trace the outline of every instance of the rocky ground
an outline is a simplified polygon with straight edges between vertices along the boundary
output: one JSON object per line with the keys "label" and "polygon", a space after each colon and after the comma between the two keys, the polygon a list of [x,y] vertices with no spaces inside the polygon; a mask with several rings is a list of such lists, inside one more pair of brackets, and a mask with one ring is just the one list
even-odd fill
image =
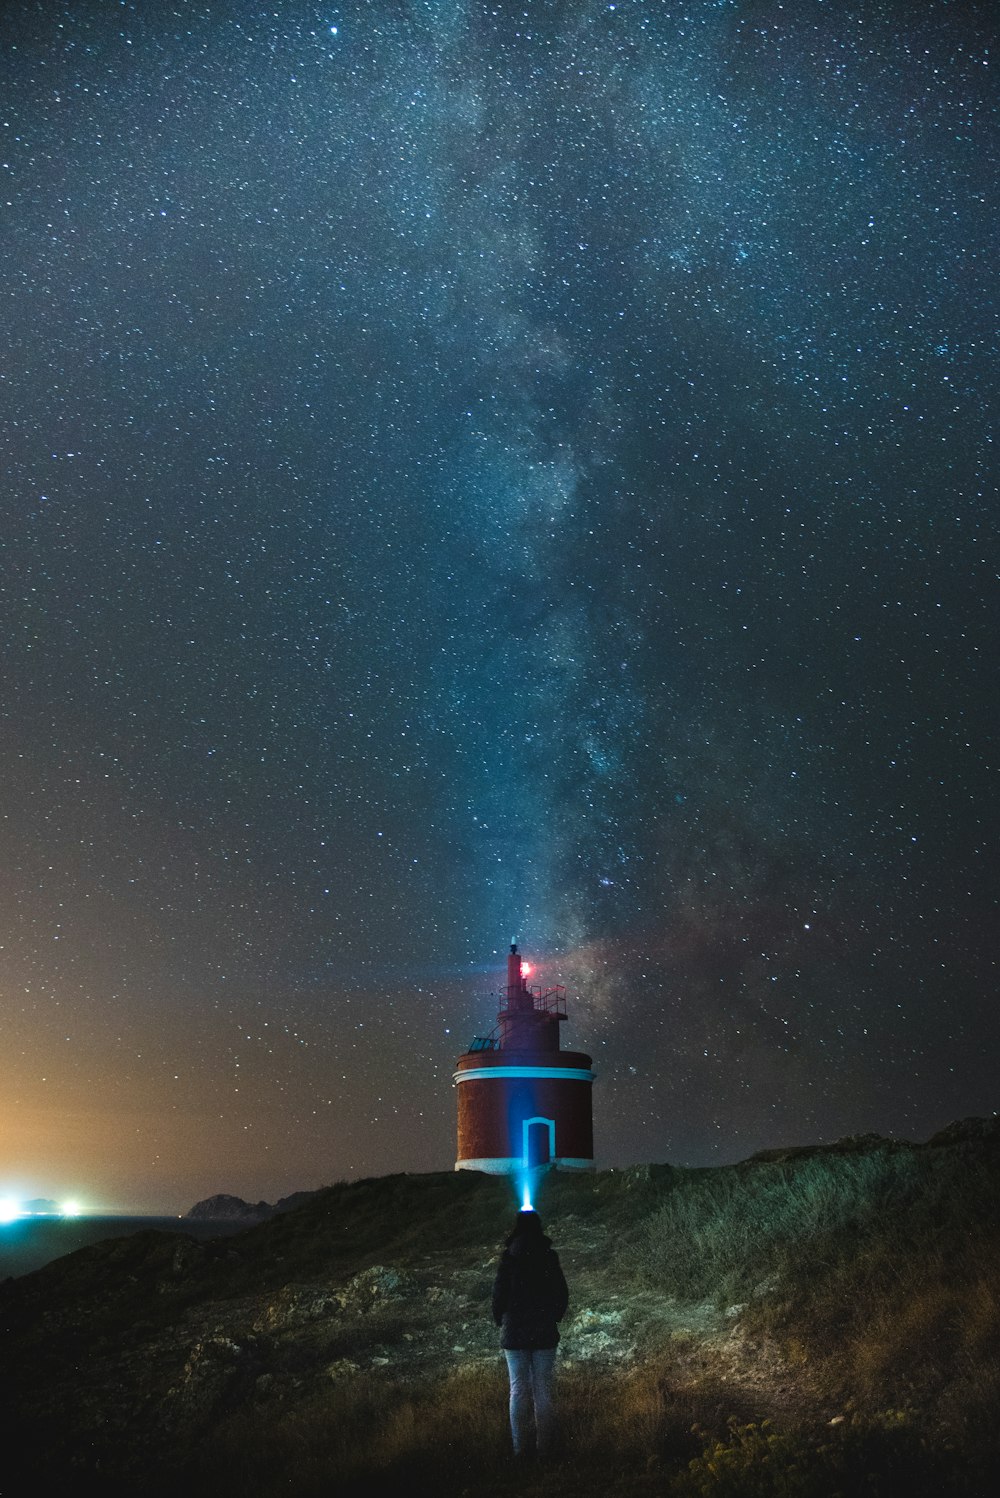
{"label": "rocky ground", "polygon": [[[368,1265],[359,1271],[285,1277],[279,1264],[270,1265],[272,1285],[233,1294],[233,1285],[269,1246],[252,1233],[208,1244],[149,1232],[84,1251],[7,1287],[1,1298],[12,1340],[22,1348],[21,1376],[12,1397],[38,1444],[91,1468],[135,1469],[198,1442],[224,1414],[242,1405],[307,1404],[328,1385],[363,1374],[398,1379],[427,1379],[478,1363],[497,1364],[499,1338],[488,1313],[498,1245],[444,1248]],[[804,1397],[802,1379],[790,1377],[777,1348],[744,1330],[744,1306],[717,1307],[710,1302],[682,1303],[649,1290],[621,1290],[607,1282],[607,1226],[567,1213],[558,1222],[557,1243],[573,1294],[560,1352],[561,1365],[623,1370],[652,1355],[671,1364],[680,1383],[695,1383],[708,1376],[762,1416]]]}
{"label": "rocky ground", "polygon": [[[489,1316],[490,1293],[502,1236],[513,1218],[507,1183],[465,1173],[360,1182],[311,1195],[301,1206],[229,1238],[203,1241],[153,1231],[92,1246],[0,1287],[0,1330],[5,1342],[0,1398],[14,1422],[4,1497],[29,1490],[47,1473],[64,1483],[102,1476],[106,1492],[129,1489],[155,1472],[182,1471],[233,1417],[283,1427],[358,1386],[429,1387],[459,1370],[498,1369],[498,1336]],[[741,1302],[729,1304],[721,1296],[682,1299],[635,1268],[643,1226],[659,1211],[675,1183],[670,1167],[643,1168],[586,1178],[550,1178],[546,1185],[546,1217],[572,1292],[559,1355],[565,1376],[598,1374],[597,1387],[622,1386],[648,1368],[702,1419],[724,1430],[730,1418],[823,1430],[844,1419],[843,1390],[760,1310],[774,1307],[782,1287],[766,1267],[746,1281]]]}

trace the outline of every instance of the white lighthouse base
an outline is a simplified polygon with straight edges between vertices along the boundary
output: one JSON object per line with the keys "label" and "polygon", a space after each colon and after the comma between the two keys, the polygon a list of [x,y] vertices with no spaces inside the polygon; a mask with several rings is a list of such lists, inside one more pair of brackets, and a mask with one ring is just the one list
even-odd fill
{"label": "white lighthouse base", "polygon": [[[529,1168],[521,1157],[490,1157],[486,1158],[456,1160],[454,1170],[473,1170],[496,1175],[520,1174]],[[548,1161],[548,1168],[569,1171],[594,1171],[596,1167],[593,1159],[566,1157],[559,1157]]]}

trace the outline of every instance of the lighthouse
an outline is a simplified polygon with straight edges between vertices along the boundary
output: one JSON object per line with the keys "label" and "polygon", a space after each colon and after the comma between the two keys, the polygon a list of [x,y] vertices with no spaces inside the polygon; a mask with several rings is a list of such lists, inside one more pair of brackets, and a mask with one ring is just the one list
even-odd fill
{"label": "lighthouse", "polygon": [[590,1056],[560,1049],[560,1024],[566,1020],[565,988],[528,985],[529,970],[513,942],[507,959],[506,986],[501,994],[496,1026],[489,1036],[474,1038],[467,1052],[458,1058],[454,1075],[458,1109],[458,1142],[455,1168],[516,1175],[549,1166],[564,1170],[594,1170],[591,1090],[594,1078]]}

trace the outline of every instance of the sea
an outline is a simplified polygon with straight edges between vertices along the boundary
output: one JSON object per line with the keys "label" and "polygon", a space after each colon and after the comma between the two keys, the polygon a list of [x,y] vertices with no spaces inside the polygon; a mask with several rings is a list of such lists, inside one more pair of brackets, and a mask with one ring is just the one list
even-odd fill
{"label": "sea", "polygon": [[230,1236],[245,1230],[250,1224],[230,1219],[219,1220],[178,1217],[81,1216],[71,1218],[38,1216],[21,1217],[0,1224],[0,1281],[34,1272],[56,1259],[96,1243],[149,1230],[182,1234],[201,1240]]}

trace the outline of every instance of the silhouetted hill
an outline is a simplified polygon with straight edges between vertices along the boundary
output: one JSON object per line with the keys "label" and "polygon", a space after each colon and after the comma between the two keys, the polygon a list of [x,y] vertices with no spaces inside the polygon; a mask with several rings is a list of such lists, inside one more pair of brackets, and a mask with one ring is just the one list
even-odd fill
{"label": "silhouetted hill", "polygon": [[198,1202],[185,1214],[186,1219],[210,1221],[245,1221],[248,1226],[297,1207],[317,1193],[304,1191],[295,1193],[272,1204],[262,1201],[253,1204],[233,1195],[218,1194]]}
{"label": "silhouetted hill", "polygon": [[[378,1178],[334,1186],[246,1231],[209,1243],[152,1231],[87,1248],[0,1288],[0,1328],[5,1340],[3,1399],[19,1433],[22,1486],[100,1479],[101,1490],[223,1495],[435,1492],[677,1495],[774,1494],[977,1495],[998,1475],[993,1410],[1000,1392],[1000,1124],[969,1119],[920,1146],[868,1137],[824,1147],[772,1151],[730,1168],[691,1170],[659,1165],[545,1179],[539,1204],[572,1289],[560,1355],[560,1397],[568,1451],[559,1470],[538,1478],[505,1475],[505,1386],[487,1303],[496,1259],[515,1206],[508,1182],[468,1172]],[[5,1448],[6,1471],[18,1471],[18,1452]]]}
{"label": "silhouetted hill", "polygon": [[26,1214],[45,1215],[56,1214],[60,1212],[59,1203],[52,1199],[42,1198],[35,1198],[25,1202],[22,1209]]}

